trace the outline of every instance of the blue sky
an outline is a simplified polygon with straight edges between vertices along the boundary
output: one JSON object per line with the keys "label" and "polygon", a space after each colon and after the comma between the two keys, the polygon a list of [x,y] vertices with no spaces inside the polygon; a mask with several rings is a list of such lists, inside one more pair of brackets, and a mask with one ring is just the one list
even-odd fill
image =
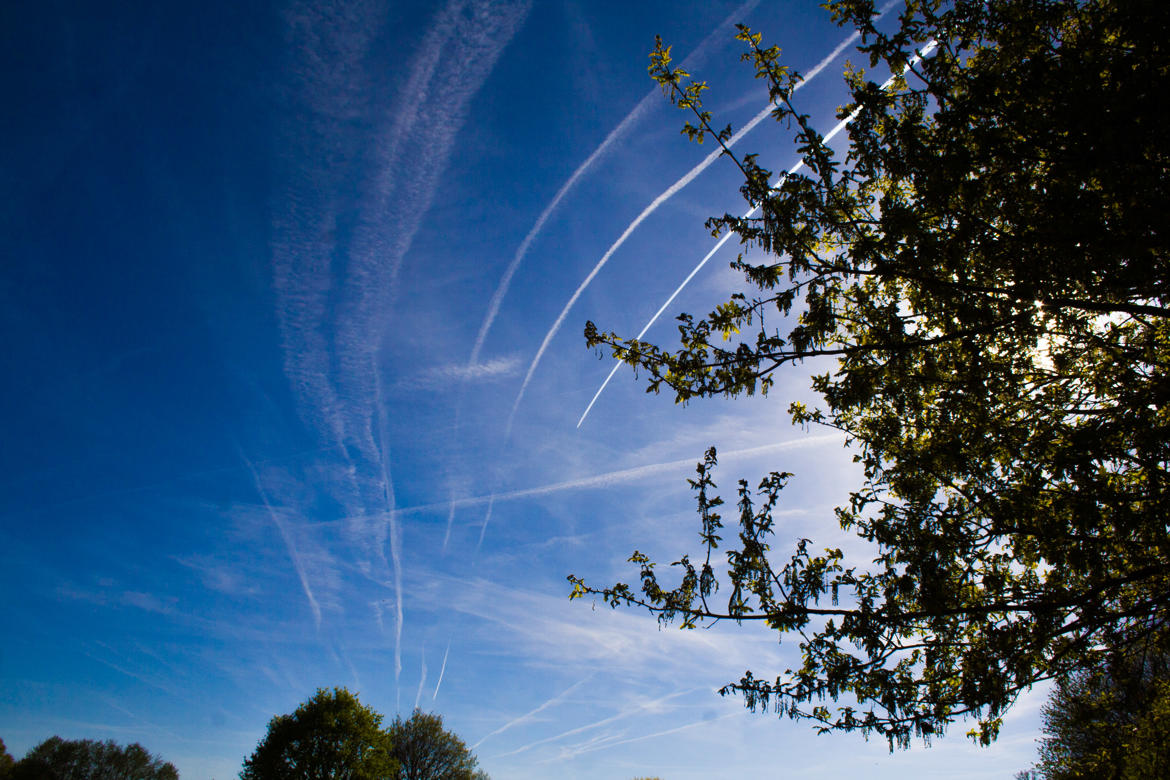
{"label": "blue sky", "polygon": [[[769,398],[674,405],[620,372],[576,427],[612,365],[583,346],[585,320],[634,336],[714,245],[703,219],[743,208],[733,167],[678,135],[683,117],[654,90],[645,69],[655,33],[711,87],[709,104],[720,122],[742,127],[767,107],[765,90],[739,62],[732,23],[752,24],[804,74],[824,64],[797,97],[827,132],[840,102],[845,36],[813,2],[616,3],[605,0],[213,3],[42,3],[6,8],[0,55],[7,103],[1,129],[0,400],[0,591],[6,639],[0,651],[0,735],[17,756],[49,735],[138,741],[176,763],[185,778],[233,778],[274,714],[290,711],[320,686],[346,685],[388,718],[417,706],[442,713],[495,778],[633,778],[906,776],[1005,777],[1031,763],[1041,694],[1025,697],[990,750],[970,747],[958,725],[947,739],[897,755],[855,736],[814,737],[808,726],[750,713],[714,691],[747,669],[768,677],[794,659],[769,633],[724,626],[689,632],[659,630],[651,617],[567,600],[569,572],[601,585],[635,575],[624,561],[635,548],[669,561],[697,544],[693,505],[685,480],[708,445],[719,446],[724,488],[779,468],[797,473],[785,495],[780,534],[861,548],[837,530],[830,511],[858,479],[840,439],[787,425],[787,401],[807,396],[807,374],[785,374]],[[736,287],[733,244],[714,255],[647,334],[668,341],[675,312],[708,310]],[[788,132],[765,120],[738,143],[777,171],[796,162]]]}

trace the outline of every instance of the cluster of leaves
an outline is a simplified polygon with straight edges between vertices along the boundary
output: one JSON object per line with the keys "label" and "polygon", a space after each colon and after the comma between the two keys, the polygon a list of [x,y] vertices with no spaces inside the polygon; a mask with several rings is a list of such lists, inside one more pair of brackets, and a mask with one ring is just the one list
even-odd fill
{"label": "cluster of leaves", "polygon": [[354,695],[344,688],[319,690],[290,715],[278,715],[270,721],[267,733],[245,763],[240,780],[303,780],[317,778],[333,780],[488,780],[487,774],[476,769],[478,761],[460,738],[442,728],[442,717],[415,710],[410,719],[396,718],[389,728],[381,729],[383,715],[360,703]]}
{"label": "cluster of leaves", "polygon": [[[837,0],[828,5],[836,20],[862,32],[861,54],[895,75],[883,85],[850,68],[849,150],[838,156],[791,100],[800,75],[779,65],[779,52],[745,27],[739,32],[757,76],[768,82],[776,119],[794,126],[806,173],[773,180],[753,157],[733,158],[746,175],[742,191],[759,216],[713,218],[712,231],[733,230],[765,260],[735,262],[749,286],[703,318],[680,316],[680,347],[670,350],[586,326],[586,340],[647,373],[650,391],[672,390],[677,400],[768,392],[776,369],[817,357],[836,364],[812,380],[824,404],[789,406],[793,422],[842,430],[864,470],[865,481],[836,511],[838,522],[877,549],[876,560],[847,566],[839,549],[813,553],[807,539],[779,563],[770,554],[773,508],[789,474],[773,473],[754,491],[740,482],[737,544],[726,552],[725,605],[713,601],[720,579],[711,558],[721,543],[712,449],[692,484],[698,496],[704,564],[681,559],[681,586],[661,587],[653,561],[636,552],[642,586],[593,587],[573,576],[573,596],[598,595],[613,605],[638,605],[689,628],[705,620],[761,620],[784,636],[798,636],[802,665],[771,680],[748,674],[722,691],[741,693],[748,705],[815,721],[821,729],[882,734],[892,747],[941,732],[958,716],[976,717],[975,739],[988,744],[1017,695],[1036,682],[1090,669],[1164,629],[1170,606],[1170,230],[1170,139],[1157,97],[1170,91],[1170,6],[1159,0],[907,0],[890,32],[871,0]],[[701,91],[660,44],[652,56],[651,74],[694,119],[685,133],[726,143],[701,105]]]}
{"label": "cluster of leaves", "polygon": [[4,780],[179,780],[179,775],[175,766],[153,755],[137,743],[123,747],[111,741],[79,740],[65,740],[55,736],[35,746],[18,762],[14,761],[0,740],[0,777]]}

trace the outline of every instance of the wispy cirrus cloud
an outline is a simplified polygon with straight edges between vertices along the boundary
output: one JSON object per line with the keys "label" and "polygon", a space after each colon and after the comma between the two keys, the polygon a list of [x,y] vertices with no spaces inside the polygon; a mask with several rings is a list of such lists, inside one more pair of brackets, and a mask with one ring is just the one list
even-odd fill
{"label": "wispy cirrus cloud", "polygon": [[305,565],[298,551],[296,542],[292,535],[286,522],[272,505],[259,474],[250,460],[241,451],[241,455],[253,477],[256,488],[269,517],[281,536],[297,575],[313,615],[315,626],[319,631],[321,624],[321,609],[309,580]]}
{"label": "wispy cirrus cloud", "polygon": [[[499,492],[489,495],[462,498],[447,502],[401,507],[395,511],[400,515],[427,513],[451,507],[460,508],[489,505],[495,502],[511,501],[554,494],[562,492],[600,488],[625,483],[636,483],[653,476],[690,471],[694,466],[697,459],[693,457],[648,464],[604,472],[542,485]],[[746,448],[730,450],[720,453],[721,460],[730,461],[767,455],[786,450],[796,450],[843,443],[845,437],[838,432],[800,437],[787,441]]]}
{"label": "wispy cirrus cloud", "polygon": [[541,712],[562,702],[571,694],[589,681],[591,676],[586,676],[560,693],[548,699],[529,711],[508,721],[479,739],[471,748],[476,749],[485,741],[491,737],[502,733],[514,727],[529,721]]}
{"label": "wispy cirrus cloud", "polygon": [[413,709],[418,710],[423,692],[426,685],[428,670],[426,662],[425,647],[420,649],[420,664],[419,681],[413,706]]}
{"label": "wispy cirrus cloud", "polygon": [[[346,464],[338,479],[316,484],[345,518],[345,556],[368,578],[393,590],[395,625],[395,678],[402,672],[402,530],[398,524],[380,356],[399,271],[430,208],[473,97],[493,69],[500,54],[528,15],[529,1],[451,0],[438,9],[409,62],[407,79],[393,100],[381,94],[378,74],[370,72],[369,47],[384,25],[386,10],[380,3],[354,2],[294,3],[286,14],[293,81],[288,87],[291,118],[286,139],[287,158],[296,162],[274,200],[273,276],[286,373],[305,423],[320,436],[340,448]],[[297,496],[270,491],[272,505],[298,501]],[[298,567],[307,597],[314,603],[311,579]],[[478,368],[482,378],[507,367],[498,364]],[[282,535],[296,561],[294,540],[283,526]],[[469,380],[477,371],[474,365],[460,376]]]}
{"label": "wispy cirrus cloud", "polygon": [[659,712],[666,708],[667,703],[679,698],[703,690],[696,687],[648,700],[643,700],[622,708],[617,714],[577,727],[568,730],[555,735],[537,740],[501,754],[500,757],[515,755],[548,744],[552,743],[618,722],[624,719],[650,712]]}
{"label": "wispy cirrus cloud", "polygon": [[515,356],[499,357],[484,361],[465,364],[459,363],[449,363],[433,367],[412,376],[401,379],[394,386],[395,390],[439,389],[456,385],[500,380],[516,375],[520,368],[520,358]]}
{"label": "wispy cirrus cloud", "polygon": [[[546,761],[556,761],[568,759],[587,753],[611,748],[626,744],[652,739],[684,731],[701,726],[709,727],[712,720],[706,718],[679,726],[657,731],[649,734],[640,734],[635,736],[611,735],[590,739],[585,742],[561,748],[555,756],[551,757]],[[714,720],[721,720],[731,717],[743,717],[741,712],[733,712],[722,715]]]}

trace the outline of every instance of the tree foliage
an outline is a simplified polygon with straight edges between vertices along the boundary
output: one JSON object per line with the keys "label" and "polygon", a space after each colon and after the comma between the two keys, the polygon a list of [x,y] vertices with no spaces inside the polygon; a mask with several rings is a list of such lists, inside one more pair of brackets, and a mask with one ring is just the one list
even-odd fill
{"label": "tree foliage", "polygon": [[1111,655],[1100,668],[1082,670],[1058,681],[1043,712],[1044,737],[1040,742],[1040,761],[1032,771],[1022,775],[1037,780],[1137,780],[1162,776],[1170,763],[1170,646],[1162,637],[1130,647],[1131,652]]}
{"label": "tree foliage", "polygon": [[395,780],[487,780],[487,774],[477,770],[478,760],[459,737],[443,728],[441,716],[433,713],[424,713],[416,709],[407,721],[398,716],[388,730],[394,745],[393,754],[399,765]]}
{"label": "tree foliage", "polygon": [[65,740],[55,736],[42,742],[33,748],[3,776],[18,780],[179,780],[179,774],[174,765],[150,753],[138,743],[121,746],[112,741],[80,740]]}
{"label": "tree foliage", "polygon": [[[598,595],[613,605],[638,605],[689,628],[704,620],[760,621],[799,644],[801,665],[770,679],[749,672],[722,692],[742,694],[747,705],[813,721],[820,729],[882,734],[894,746],[942,732],[957,717],[977,718],[973,736],[986,745],[1019,693],[1037,682],[1095,668],[1165,627],[1170,596],[1170,435],[1170,230],[1170,144],[1159,97],[1170,93],[1170,5],[1158,0],[902,0],[896,18],[879,14],[872,0],[836,0],[828,5],[836,21],[858,28],[869,67],[895,76],[883,85],[859,68],[846,71],[853,102],[838,117],[850,118],[848,151],[835,153],[791,99],[799,78],[757,34],[741,27],[745,57],[768,85],[777,120],[793,128],[806,170],[775,182],[754,156],[731,157],[744,173],[743,195],[757,211],[746,219],[727,215],[708,222],[713,231],[734,230],[750,250],[733,265],[745,274],[746,288],[704,317],[680,316],[680,346],[670,350],[586,326],[586,338],[648,375],[649,391],[671,390],[678,400],[768,392],[778,369],[816,358],[818,405],[788,407],[794,424],[842,430],[864,471],[864,483],[835,510],[840,525],[873,545],[874,561],[849,561],[802,538],[788,556],[773,553],[773,515],[789,473],[772,473],[754,490],[740,481],[732,532],[723,528],[711,449],[693,481],[700,518],[700,553],[676,562],[681,584],[660,585],[656,563],[635,552],[642,585],[596,588],[573,576],[573,596]],[[727,141],[702,106],[702,90],[660,44],[652,56],[651,74],[692,118],[684,131],[697,140]],[[725,566],[716,560],[729,532]]]}
{"label": "tree foliage", "polygon": [[392,755],[393,745],[390,735],[380,728],[382,715],[363,705],[345,687],[331,690],[322,689],[290,715],[278,715],[270,721],[266,735],[245,763],[240,780],[382,780],[394,776],[397,765]]}

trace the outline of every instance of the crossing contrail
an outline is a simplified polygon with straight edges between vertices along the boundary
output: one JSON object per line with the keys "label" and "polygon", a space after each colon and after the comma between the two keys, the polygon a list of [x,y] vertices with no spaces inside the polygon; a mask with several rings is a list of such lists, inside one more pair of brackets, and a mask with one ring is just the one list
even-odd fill
{"label": "crossing contrail", "polygon": [[[640,340],[674,300],[707,263],[726,243],[732,234],[729,230],[699,262],[643,327],[635,339]],[[579,429],[600,396],[622,365],[622,361],[615,361],[615,365],[592,398],[575,426]],[[839,122],[823,139],[823,143],[828,143],[850,124],[857,116],[860,109],[856,109],[847,117]],[[933,40],[908,63],[903,73],[934,50],[937,44]],[[774,187],[778,187],[787,177],[796,174],[806,163],[801,159],[790,169],[779,177]],[[751,218],[760,208],[756,206],[744,213],[742,219]],[[891,77],[882,85],[882,89],[887,89],[893,84],[895,77]]]}
{"label": "crossing contrail", "polygon": [[[516,412],[531,380],[547,348],[562,326],[570,311],[593,280],[613,255],[643,222],[663,204],[695,179],[723,154],[722,146],[710,154],[659,195],[641,211],[603,255],[572,295],[545,336],[530,364],[514,403],[506,427],[506,433],[510,434]],[[807,84],[861,36],[858,32],[854,32],[843,40],[827,55],[793,88],[793,93]],[[725,143],[728,148],[734,145],[772,113],[774,107],[770,102]]]}

